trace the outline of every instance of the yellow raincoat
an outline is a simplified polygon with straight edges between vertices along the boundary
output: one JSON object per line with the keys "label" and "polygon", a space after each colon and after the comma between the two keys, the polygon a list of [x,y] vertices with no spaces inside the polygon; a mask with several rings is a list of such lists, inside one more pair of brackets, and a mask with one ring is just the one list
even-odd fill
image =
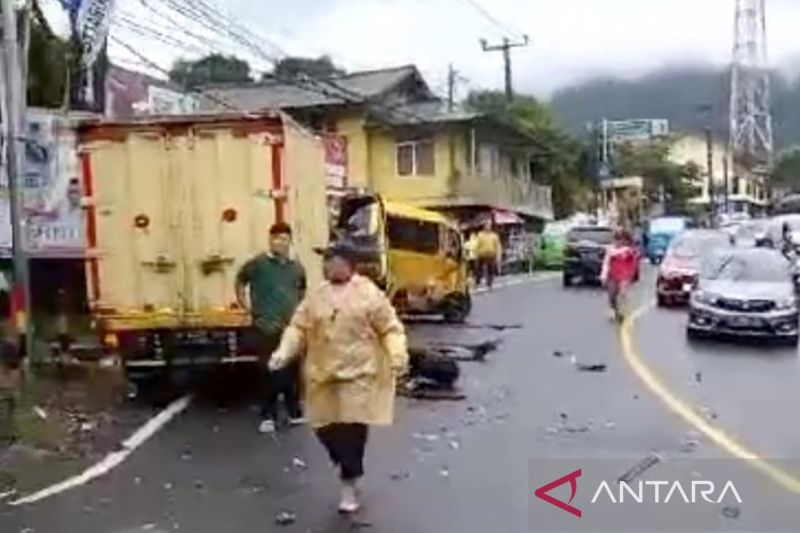
{"label": "yellow raincoat", "polygon": [[339,286],[324,282],[318,290],[309,293],[298,307],[277,351],[272,355],[272,366],[283,367],[305,350],[304,367],[306,414],[313,428],[335,423],[360,423],[372,425],[392,424],[396,376],[404,370],[409,362],[404,328],[387,297],[371,280],[355,274],[350,282]]}

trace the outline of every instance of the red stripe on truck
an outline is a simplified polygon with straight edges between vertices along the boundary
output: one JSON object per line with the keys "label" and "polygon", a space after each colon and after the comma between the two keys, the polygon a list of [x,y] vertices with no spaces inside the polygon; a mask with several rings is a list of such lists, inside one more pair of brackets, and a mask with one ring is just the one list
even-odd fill
{"label": "red stripe on truck", "polygon": [[[92,201],[86,208],[86,233],[87,247],[92,254],[95,254],[97,243],[97,227],[96,208],[93,203],[94,195],[94,187],[92,169],[89,152],[82,152],[80,156],[82,176],[83,182],[84,196]],[[88,258],[89,278],[89,286],[91,293],[91,299],[97,301],[100,297],[100,287],[98,261],[93,255]]]}
{"label": "red stripe on truck", "polygon": [[282,158],[283,144],[270,144],[271,154],[271,181],[274,200],[275,214],[275,223],[283,223],[285,218],[284,213],[283,183],[282,170]]}

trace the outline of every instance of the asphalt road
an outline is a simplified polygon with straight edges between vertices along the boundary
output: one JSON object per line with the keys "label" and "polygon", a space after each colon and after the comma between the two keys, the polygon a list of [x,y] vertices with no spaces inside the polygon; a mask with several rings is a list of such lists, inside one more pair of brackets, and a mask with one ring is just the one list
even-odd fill
{"label": "asphalt road", "polygon": [[[122,533],[142,531],[179,531],[193,533],[248,533],[262,531],[334,532],[361,529],[384,533],[464,533],[545,531],[544,510],[531,513],[533,489],[552,479],[539,476],[542,471],[569,472],[568,468],[595,465],[625,469],[656,453],[660,459],[657,471],[665,476],[721,466],[776,495],[768,505],[744,503],[733,510],[717,505],[680,511],[689,522],[649,521],[651,529],[639,525],[615,530],[779,530],[767,517],[792,518],[788,495],[765,475],[741,461],[668,408],[663,397],[651,390],[623,357],[618,327],[609,320],[603,295],[595,288],[562,289],[557,279],[502,289],[477,297],[473,323],[520,323],[522,328],[503,331],[449,328],[436,325],[411,325],[411,338],[465,342],[503,337],[503,345],[483,363],[463,363],[461,384],[468,399],[454,402],[400,400],[395,426],[374,431],[368,448],[364,508],[356,519],[343,519],[335,512],[337,482],[321,447],[305,427],[267,438],[257,433],[255,413],[245,401],[223,410],[200,400],[104,478],[26,507],[0,507],[0,532],[53,533]],[[708,407],[702,416],[768,458],[792,458],[800,443],[796,422],[800,368],[796,351],[767,350],[760,346],[689,345],[684,334],[685,317],[681,311],[648,309],[631,328],[637,358],[659,375],[670,391],[692,405]],[[558,520],[548,530],[601,530],[603,523],[575,522],[557,508]],[[652,278],[647,274],[633,300],[645,304],[652,298]],[[280,511],[295,512],[298,521],[285,527],[274,524]],[[573,362],[606,365],[606,372],[581,372]],[[583,485],[578,498],[586,499]]]}

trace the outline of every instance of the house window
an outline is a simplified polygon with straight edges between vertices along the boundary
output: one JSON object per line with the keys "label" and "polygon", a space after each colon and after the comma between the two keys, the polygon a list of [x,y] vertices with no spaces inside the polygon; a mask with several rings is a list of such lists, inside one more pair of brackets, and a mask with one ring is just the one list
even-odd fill
{"label": "house window", "polygon": [[435,174],[435,158],[434,141],[431,137],[414,140],[400,141],[396,143],[397,171],[399,176],[431,176]]}

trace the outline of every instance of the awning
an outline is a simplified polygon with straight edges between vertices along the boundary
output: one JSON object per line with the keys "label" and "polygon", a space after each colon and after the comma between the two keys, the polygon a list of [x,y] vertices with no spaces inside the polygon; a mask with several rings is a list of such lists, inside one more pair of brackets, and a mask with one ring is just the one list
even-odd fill
{"label": "awning", "polygon": [[493,215],[494,223],[498,225],[511,225],[524,224],[524,220],[519,216],[514,213],[506,211],[500,210],[494,210]]}

